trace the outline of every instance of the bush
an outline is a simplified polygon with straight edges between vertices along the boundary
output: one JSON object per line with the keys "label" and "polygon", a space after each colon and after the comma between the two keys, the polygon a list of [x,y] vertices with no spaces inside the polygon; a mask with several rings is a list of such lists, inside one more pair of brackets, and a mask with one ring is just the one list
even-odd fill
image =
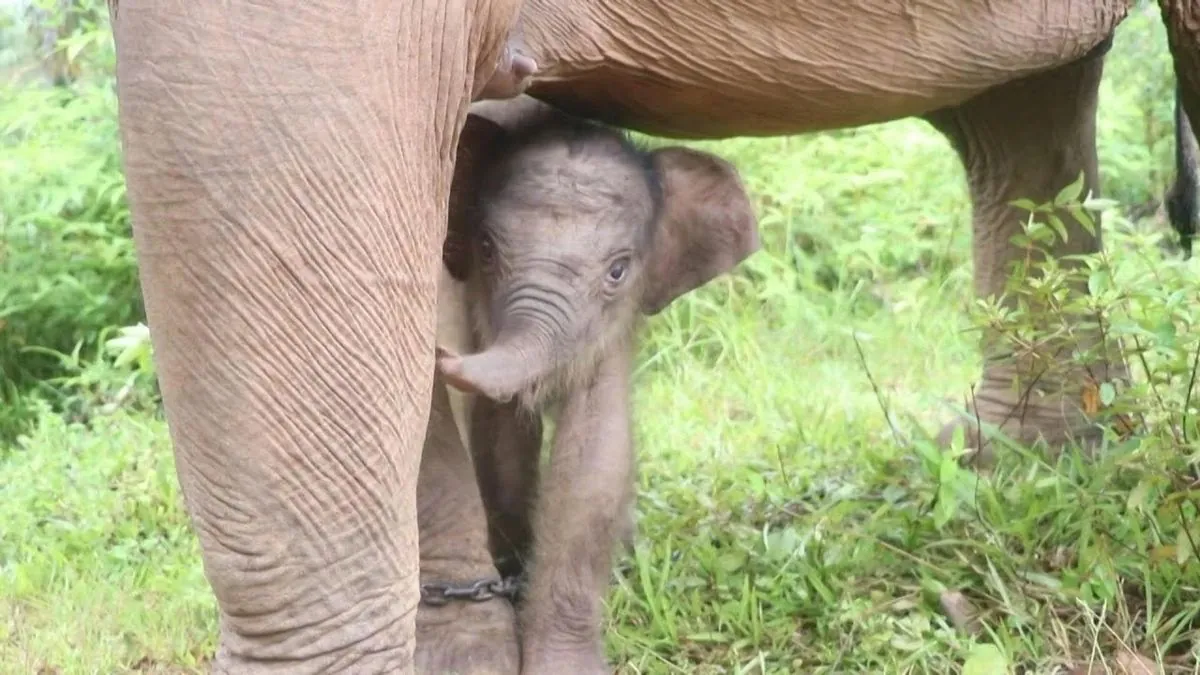
{"label": "bush", "polygon": [[[7,86],[0,90],[0,211],[0,384],[0,440],[9,439],[27,422],[32,409],[26,399],[33,392],[61,405],[62,393],[48,382],[65,374],[59,353],[90,352],[100,346],[105,328],[135,324],[144,316],[121,165],[115,90],[110,68],[104,67],[111,53],[95,49],[89,57],[99,68],[70,87]],[[66,45],[105,45],[95,35],[106,35],[106,25],[65,38]]]}

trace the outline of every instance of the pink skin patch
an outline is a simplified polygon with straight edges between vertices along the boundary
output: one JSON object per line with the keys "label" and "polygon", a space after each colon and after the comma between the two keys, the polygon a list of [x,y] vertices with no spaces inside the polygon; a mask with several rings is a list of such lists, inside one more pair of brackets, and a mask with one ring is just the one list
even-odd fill
{"label": "pink skin patch", "polygon": [[537,61],[525,55],[520,53],[511,46],[506,44],[501,54],[494,73],[475,100],[492,99],[504,99],[517,97],[527,89],[533,76],[538,72]]}

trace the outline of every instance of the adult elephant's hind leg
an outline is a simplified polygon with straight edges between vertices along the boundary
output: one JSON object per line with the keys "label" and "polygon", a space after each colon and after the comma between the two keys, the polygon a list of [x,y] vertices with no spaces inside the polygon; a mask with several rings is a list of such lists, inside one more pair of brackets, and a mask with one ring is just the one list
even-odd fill
{"label": "adult elephant's hind leg", "polygon": [[[975,291],[979,297],[1001,297],[1014,264],[1027,258],[1025,249],[1010,242],[1029,214],[1008,204],[1023,197],[1039,203],[1049,202],[1083,172],[1087,189],[1098,192],[1095,115],[1106,42],[1080,61],[995,88],[955,108],[937,111],[926,118],[949,138],[965,165],[973,207],[973,247]],[[1119,359],[1101,356],[1077,367],[1068,363],[1072,349],[1086,349],[1099,345],[1099,331],[1076,320],[1068,320],[1074,339],[1034,355],[1015,355],[1014,345],[991,331],[983,336],[985,364],[981,381],[965,402],[969,418],[945,426],[939,438],[947,444],[958,426],[965,426],[968,445],[981,451],[982,462],[992,458],[985,433],[981,442],[977,420],[999,427],[1007,435],[1027,444],[1041,438],[1055,448],[1072,438],[1087,441],[1098,434],[1098,427],[1088,421],[1081,403],[1081,392],[1090,379],[1102,382],[1122,373]],[[1094,236],[1065,211],[1058,212],[1069,235],[1050,246],[1053,256],[1097,252],[1101,245],[1098,219]],[[1050,317],[1046,307],[1034,307],[1039,329],[1064,320]]]}

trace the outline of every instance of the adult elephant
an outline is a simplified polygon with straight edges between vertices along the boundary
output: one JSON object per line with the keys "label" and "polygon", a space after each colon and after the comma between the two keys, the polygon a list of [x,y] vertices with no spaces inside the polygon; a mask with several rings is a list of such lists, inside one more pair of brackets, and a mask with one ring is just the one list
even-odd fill
{"label": "adult elephant", "polygon": [[[568,109],[647,131],[690,137],[793,133],[923,115],[951,138],[967,165],[975,211],[976,290],[995,292],[1015,251],[1006,244],[1019,215],[1006,205],[1010,197],[1048,198],[1082,172],[1096,186],[1094,111],[1103,50],[1127,6],[1118,0],[951,2],[944,0],[817,2],[682,0],[525,0],[360,0],[354,3],[253,1],[111,0],[118,59],[118,90],[129,194],[146,302],[180,480],[222,616],[216,672],[412,672],[417,591],[416,480],[433,376],[434,301],[455,149],[469,101],[483,92],[512,30],[548,76],[532,91]],[[1197,9],[1189,0],[1163,0],[1190,115],[1195,119]],[[1006,390],[1017,366],[991,363],[978,394],[981,417],[999,422],[1019,407]],[[1022,412],[1018,431],[1061,437],[1076,425],[1056,407],[1040,405]],[[1094,251],[1101,242],[1073,222],[1059,253]]]}

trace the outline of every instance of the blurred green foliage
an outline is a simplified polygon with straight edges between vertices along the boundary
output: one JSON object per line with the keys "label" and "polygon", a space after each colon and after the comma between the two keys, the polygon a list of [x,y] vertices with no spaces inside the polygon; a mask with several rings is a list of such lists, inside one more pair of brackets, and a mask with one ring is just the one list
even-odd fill
{"label": "blurred green foliage", "polygon": [[[106,22],[79,21],[72,32],[61,35],[58,46],[85,75],[67,86],[47,87],[29,81],[28,70],[11,73],[0,94],[0,441],[13,438],[32,418],[31,395],[61,407],[69,405],[74,394],[63,377],[73,374],[70,355],[94,354],[108,329],[140,322],[143,312],[121,166],[110,36]],[[81,9],[105,8],[102,1],[84,0]],[[9,49],[28,51],[27,43],[16,40]],[[51,12],[44,20],[56,21],[60,18]]]}

